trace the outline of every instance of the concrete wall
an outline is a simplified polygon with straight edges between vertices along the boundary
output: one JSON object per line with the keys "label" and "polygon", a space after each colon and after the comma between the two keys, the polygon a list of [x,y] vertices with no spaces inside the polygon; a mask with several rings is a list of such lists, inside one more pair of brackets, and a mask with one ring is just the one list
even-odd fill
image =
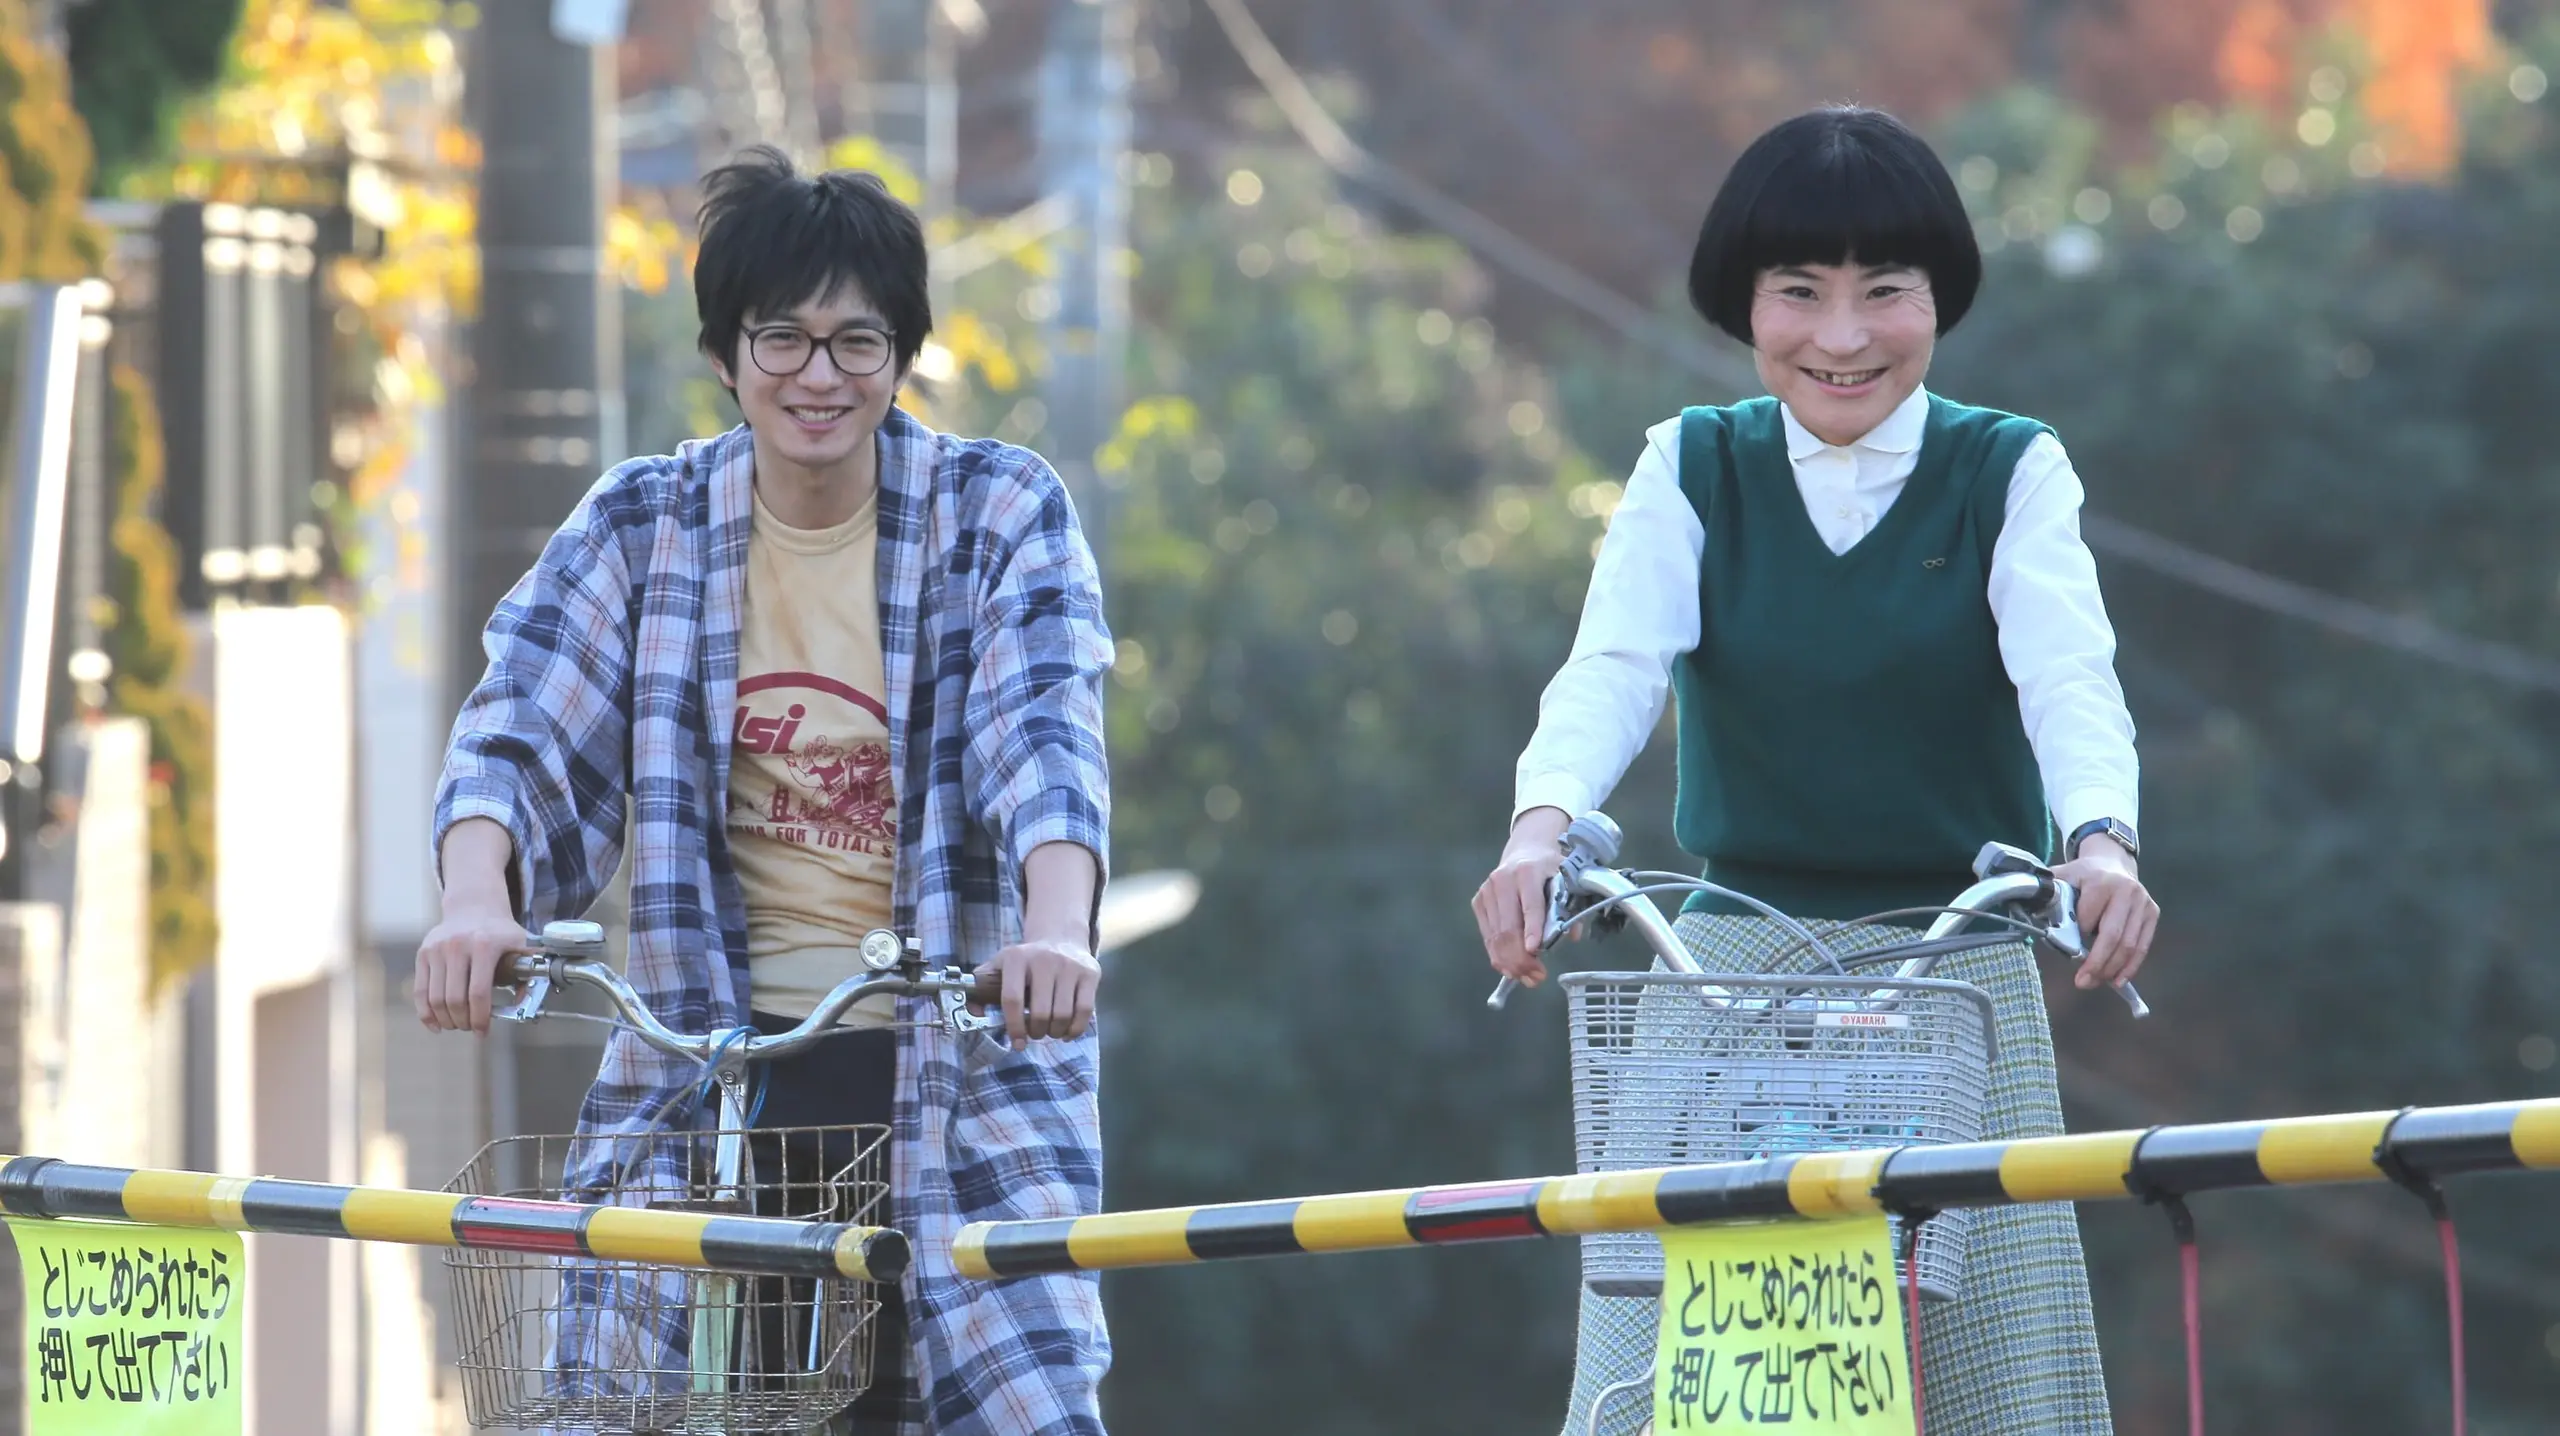
{"label": "concrete wall", "polygon": [[[147,908],[148,876],[147,732],[137,720],[116,719],[86,725],[58,736],[50,758],[63,804],[29,871],[32,902],[0,907],[0,1071],[14,1076],[0,1093],[0,1150],[111,1165],[146,1165],[176,1136],[179,1101],[167,1063],[137,1059],[168,1025],[177,994],[155,1003],[148,987]],[[23,1334],[20,1279],[14,1246],[0,1241],[0,1350],[20,1351]],[[0,1360],[0,1431],[12,1436],[26,1429],[22,1362]]]}
{"label": "concrete wall", "polygon": [[[27,1013],[23,998],[25,975],[55,966],[61,961],[62,913],[58,907],[41,903],[0,904],[0,1071],[17,1079],[0,1083],[0,1145],[9,1153],[25,1153],[22,1095],[32,1087],[25,1062]],[[25,1350],[24,1305],[20,1269],[13,1245],[0,1243],[0,1349],[15,1354]],[[24,1361],[0,1361],[0,1436],[18,1436],[26,1430]]]}
{"label": "concrete wall", "polygon": [[24,973],[26,1087],[22,1099],[22,1151],[114,1166],[147,1164],[167,1128],[156,1118],[171,1105],[154,1080],[163,1075],[152,1063],[134,1061],[154,1028],[148,981],[147,908],[149,873],[146,728],[139,720],[111,718],[62,735],[54,756],[57,774],[73,776],[73,818],[46,848],[32,876],[36,895],[66,915],[58,963],[30,965]]}

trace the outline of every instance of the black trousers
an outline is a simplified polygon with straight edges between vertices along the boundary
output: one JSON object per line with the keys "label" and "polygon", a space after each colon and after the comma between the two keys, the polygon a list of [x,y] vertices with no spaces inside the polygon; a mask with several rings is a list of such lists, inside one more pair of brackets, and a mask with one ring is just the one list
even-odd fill
{"label": "black trousers", "polygon": [[[888,1029],[858,1029],[826,1037],[790,1057],[749,1067],[761,1090],[748,1144],[758,1181],[756,1205],[760,1215],[843,1220],[852,1214],[819,1211],[820,1183],[859,1156],[853,1133],[830,1133],[821,1141],[806,1132],[786,1133],[779,1129],[860,1125],[889,1126],[895,1091],[895,1032]],[[854,1430],[886,1429],[908,1410],[907,1326],[900,1284],[880,1283],[875,1286],[881,1305],[874,1322],[873,1375],[868,1389],[850,1410]],[[805,1365],[814,1282],[787,1280],[789,1302],[782,1301],[785,1278],[757,1278],[758,1367],[776,1372]],[[752,1012],[753,1025],[768,1036],[790,1030],[797,1020]],[[896,1226],[895,1196],[889,1214],[874,1221]],[[770,1186],[777,1173],[786,1187],[780,1192]]]}

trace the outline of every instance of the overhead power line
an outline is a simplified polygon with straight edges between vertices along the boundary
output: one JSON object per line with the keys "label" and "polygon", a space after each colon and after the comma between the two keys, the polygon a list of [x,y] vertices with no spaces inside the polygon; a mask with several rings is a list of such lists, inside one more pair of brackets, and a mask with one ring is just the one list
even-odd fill
{"label": "overhead power line", "polygon": [[1519,85],[1469,28],[1445,15],[1436,0],[1389,0],[1389,8],[1424,40],[1436,58],[1445,62],[1453,87],[1466,91],[1486,118],[1505,127],[1531,153],[1587,196],[1600,212],[1592,217],[1661,262],[1688,255],[1690,236],[1671,224],[1643,197],[1623,184],[1608,166],[1592,163],[1586,146],[1542,107],[1523,98]]}
{"label": "overhead power line", "polygon": [[[1733,395],[1756,394],[1762,387],[1749,361],[1670,330],[1655,314],[1403,169],[1369,151],[1343,130],[1240,0],[1202,0],[1235,50],[1300,141],[1334,173],[1383,193],[1497,266]],[[2112,518],[2084,513],[2083,535],[2092,548],[2205,592],[2347,636],[2520,687],[2560,694],[2560,664],[2511,646],[2451,633],[2434,625],[2246,568]]]}
{"label": "overhead power line", "polygon": [[2364,642],[2393,649],[2522,687],[2560,694],[2560,664],[2512,646],[2452,633],[2429,623],[2259,572],[2110,518],[2083,513],[2083,534],[2092,547],[2168,578],[2240,603],[2309,623]]}
{"label": "overhead power line", "polygon": [[1548,254],[1425,181],[1368,151],[1339,127],[1302,78],[1274,46],[1240,0],[1204,0],[1227,37],[1302,142],[1336,173],[1386,194],[1497,265],[1589,315],[1616,332],[1739,394],[1754,392],[1759,384],[1750,363],[1671,330],[1655,313]]}

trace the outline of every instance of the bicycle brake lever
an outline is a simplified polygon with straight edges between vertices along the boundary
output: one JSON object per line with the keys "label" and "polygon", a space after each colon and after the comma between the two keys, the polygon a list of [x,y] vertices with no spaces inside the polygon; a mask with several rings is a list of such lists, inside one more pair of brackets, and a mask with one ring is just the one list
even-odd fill
{"label": "bicycle brake lever", "polygon": [[521,984],[517,998],[505,1008],[496,1007],[493,994],[492,1016],[520,1023],[531,1023],[542,1016],[553,985],[549,972],[553,964],[601,960],[607,935],[602,925],[588,920],[564,919],[545,923],[536,949],[515,960],[518,967],[531,965],[537,973]]}
{"label": "bicycle brake lever", "polygon": [[2055,919],[2042,930],[2040,940],[2061,955],[2076,960],[2086,958],[2086,941],[2076,917],[2076,893],[2069,883],[2057,880],[2054,885],[2054,897],[2049,909]]}
{"label": "bicycle brake lever", "polygon": [[[1582,870],[1615,862],[1623,840],[1621,829],[1605,812],[1594,809],[1573,820],[1557,839],[1564,856],[1557,873],[1547,881],[1548,913],[1540,953],[1550,951],[1561,935],[1572,912]],[[1506,975],[1486,1001],[1488,1009],[1502,1010],[1519,983]],[[1602,924],[1612,917],[1624,924],[1622,908],[1603,915]]]}
{"label": "bicycle brake lever", "polygon": [[944,988],[938,995],[946,1024],[956,1033],[988,1032],[999,1028],[1003,1020],[999,1012],[992,1009],[983,1013],[972,1013],[969,1009],[969,992],[954,988]]}
{"label": "bicycle brake lever", "polygon": [[[2055,880],[2055,893],[2051,911],[2056,914],[2056,920],[2045,928],[2038,938],[2038,945],[2048,947],[2075,962],[2085,962],[2088,955],[2085,936],[2076,919],[2076,891],[2067,881]],[[2128,981],[2114,985],[2114,990],[2127,1004],[2133,1017],[2138,1020],[2150,1016],[2150,1008]]]}
{"label": "bicycle brake lever", "polygon": [[[1541,941],[1541,953],[1551,950],[1564,931],[1571,900],[1567,870],[1562,870],[1549,881],[1548,919]],[[1487,1008],[1498,1011],[1504,1009],[1511,995],[1520,985],[1515,978],[1504,975],[1487,999]]]}
{"label": "bicycle brake lever", "polygon": [[503,1007],[497,1007],[493,1001],[492,1017],[520,1023],[532,1023],[542,1016],[552,986],[551,979],[545,975],[534,977],[523,985],[514,1001]]}

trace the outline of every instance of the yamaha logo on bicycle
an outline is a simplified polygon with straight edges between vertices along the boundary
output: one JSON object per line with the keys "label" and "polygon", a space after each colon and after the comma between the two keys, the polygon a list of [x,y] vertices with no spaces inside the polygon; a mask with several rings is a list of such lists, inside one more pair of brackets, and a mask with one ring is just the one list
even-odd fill
{"label": "yamaha logo on bicycle", "polygon": [[1911,1023],[1907,1014],[1880,1012],[1825,1012],[1816,1015],[1816,1025],[1822,1027],[1845,1028],[1895,1029],[1907,1028]]}

